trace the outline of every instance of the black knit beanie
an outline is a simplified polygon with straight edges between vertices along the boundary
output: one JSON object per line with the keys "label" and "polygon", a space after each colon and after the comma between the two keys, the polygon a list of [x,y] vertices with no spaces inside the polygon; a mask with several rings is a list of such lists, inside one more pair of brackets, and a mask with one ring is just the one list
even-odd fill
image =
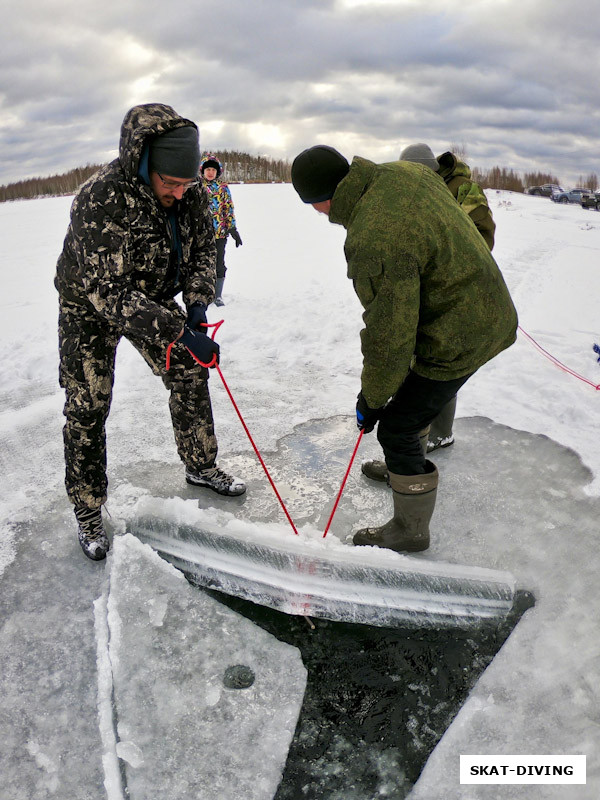
{"label": "black knit beanie", "polygon": [[167,132],[156,137],[151,143],[150,147],[149,166],[150,170],[161,174],[177,178],[186,179],[197,178],[200,161],[200,154],[198,130],[193,126],[185,126]]}
{"label": "black knit beanie", "polygon": [[219,177],[221,173],[221,166],[219,161],[215,158],[208,158],[202,162],[201,171],[203,176],[206,168],[214,168],[217,172],[217,177]]}
{"label": "black knit beanie", "polygon": [[303,151],[294,160],[291,171],[292,184],[303,202],[310,204],[322,202],[332,198],[339,183],[347,174],[350,167],[348,162],[338,151],[331,147],[323,145],[317,145]]}

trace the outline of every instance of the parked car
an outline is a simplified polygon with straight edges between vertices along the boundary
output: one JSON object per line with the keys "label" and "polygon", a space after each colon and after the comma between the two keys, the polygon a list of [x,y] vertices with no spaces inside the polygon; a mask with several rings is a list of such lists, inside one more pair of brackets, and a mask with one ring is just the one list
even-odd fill
{"label": "parked car", "polygon": [[596,210],[600,210],[600,191],[593,192],[590,190],[581,196],[581,206],[586,209],[591,208]]}
{"label": "parked car", "polygon": [[533,195],[541,196],[550,197],[555,190],[560,192],[565,191],[559,185],[553,184],[545,184],[540,186],[534,186],[526,188],[526,193]]}
{"label": "parked car", "polygon": [[589,194],[590,190],[583,188],[575,188],[568,191],[563,190],[558,192],[552,192],[551,198],[554,202],[563,203],[581,203],[582,196],[585,194]]}

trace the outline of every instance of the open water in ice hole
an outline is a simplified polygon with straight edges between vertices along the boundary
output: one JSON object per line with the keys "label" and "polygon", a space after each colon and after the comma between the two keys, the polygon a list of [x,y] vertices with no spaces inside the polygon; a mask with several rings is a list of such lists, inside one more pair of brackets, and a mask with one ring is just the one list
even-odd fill
{"label": "open water in ice hole", "polygon": [[529,592],[517,592],[511,613],[500,625],[487,623],[475,629],[381,628],[377,627],[292,616],[211,590],[201,589],[279,639],[298,648],[308,673],[307,688],[284,773],[274,800],[403,800],[412,788],[437,742],[461,707],[482,671],[486,668],[527,609],[535,604]]}

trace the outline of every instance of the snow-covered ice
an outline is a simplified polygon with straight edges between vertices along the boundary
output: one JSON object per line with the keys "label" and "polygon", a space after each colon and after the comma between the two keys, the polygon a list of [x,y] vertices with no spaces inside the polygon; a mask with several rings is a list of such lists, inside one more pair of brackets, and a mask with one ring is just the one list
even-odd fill
{"label": "snow-covered ice", "polygon": [[[410,800],[513,798],[595,800],[600,792],[599,638],[600,589],[596,578],[600,483],[600,392],[550,363],[522,333],[515,345],[483,368],[459,393],[456,445],[435,455],[441,476],[431,550],[420,558],[508,571],[537,598],[485,674],[433,753]],[[0,415],[1,627],[0,796],[16,800],[50,797],[97,800],[110,785],[111,764],[102,757],[107,729],[98,710],[103,605],[93,605],[105,593],[104,567],[86,561],[79,551],[71,512],[62,489],[62,394],[57,384],[55,264],[67,226],[70,197],[0,204],[2,411]],[[296,523],[323,528],[357,435],[352,414],[359,383],[361,309],[344,272],[343,231],[299,202],[290,186],[232,186],[244,247],[229,249],[224,308],[210,308],[209,320],[226,319],[219,332],[223,372]],[[593,347],[600,339],[597,302],[600,295],[600,213],[506,192],[488,192],[497,227],[496,257],[518,308],[522,328],[560,361],[598,386],[600,370]],[[173,441],[164,389],[127,341],[119,347],[113,405],[108,425],[111,530],[124,534],[140,498],[180,497],[188,502],[199,495],[185,485]],[[221,464],[247,480],[250,493],[242,499],[203,498],[200,505],[208,514],[228,513],[243,521],[281,526],[281,537],[292,535],[216,374],[210,375]],[[461,753],[587,754],[587,786],[494,787],[458,785],[458,758]],[[385,487],[366,487],[355,465],[329,535],[344,540],[350,528],[384,520],[391,509]],[[148,596],[147,632],[160,632],[170,609],[162,594]],[[133,769],[143,770],[143,748],[132,738],[119,743],[118,753]],[[376,440],[365,436],[358,459],[378,456]]]}

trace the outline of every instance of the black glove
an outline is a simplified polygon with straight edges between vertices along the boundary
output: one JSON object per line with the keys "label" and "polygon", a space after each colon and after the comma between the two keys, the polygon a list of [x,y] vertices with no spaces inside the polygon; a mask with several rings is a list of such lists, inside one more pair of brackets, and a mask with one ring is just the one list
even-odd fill
{"label": "black glove", "polygon": [[196,301],[189,306],[187,310],[187,317],[185,325],[193,331],[198,330],[202,324],[207,325],[206,308],[204,303],[200,301]]}
{"label": "black glove", "polygon": [[220,351],[220,346],[205,333],[193,330],[186,325],[183,334],[179,340],[191,353],[195,359],[205,365],[210,364],[216,353],[216,363],[219,363]]}
{"label": "black glove", "polygon": [[379,419],[382,408],[374,409],[370,408],[360,391],[357,397],[356,409],[357,427],[365,433],[370,433],[374,428]]}
{"label": "black glove", "polygon": [[230,230],[230,234],[231,236],[234,240],[236,244],[236,248],[242,245],[242,240],[237,229],[234,228]]}

